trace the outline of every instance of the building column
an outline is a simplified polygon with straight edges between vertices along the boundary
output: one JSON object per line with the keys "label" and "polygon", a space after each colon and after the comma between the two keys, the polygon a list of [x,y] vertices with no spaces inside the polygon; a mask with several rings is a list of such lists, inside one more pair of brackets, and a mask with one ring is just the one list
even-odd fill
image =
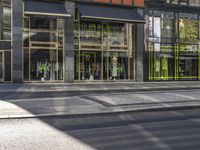
{"label": "building column", "polygon": [[[135,34],[136,38],[135,43],[135,81],[138,82],[143,82],[144,80],[144,63],[143,65],[144,61],[143,57],[144,53],[144,24],[140,23],[138,23],[137,25],[136,23]],[[142,17],[144,13],[142,9],[137,9],[137,11]]]}
{"label": "building column", "polygon": [[138,82],[143,82],[143,66],[144,68],[143,59],[144,43],[144,25],[142,24],[137,24],[136,27],[136,45],[135,60],[135,81]]}
{"label": "building column", "polygon": [[71,2],[66,1],[65,3],[65,7],[68,13],[71,14],[71,17],[66,17],[65,20],[65,27],[64,25],[65,30],[64,37],[64,70],[64,82],[68,83],[70,82],[74,82],[74,49],[74,13],[75,9],[74,4],[75,3]]}
{"label": "building column", "polygon": [[23,12],[23,1],[21,0],[12,0],[13,11],[12,18],[13,22],[12,31],[12,42],[13,60],[13,82],[18,83],[22,82],[23,73],[22,64],[22,55],[23,43],[22,30]]}

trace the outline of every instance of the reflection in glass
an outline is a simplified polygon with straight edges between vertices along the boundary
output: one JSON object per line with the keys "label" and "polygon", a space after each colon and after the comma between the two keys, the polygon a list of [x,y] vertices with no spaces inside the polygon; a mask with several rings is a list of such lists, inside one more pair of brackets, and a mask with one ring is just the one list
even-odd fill
{"label": "reflection in glass", "polygon": [[198,24],[197,15],[191,15],[187,14],[183,15],[184,14],[180,15],[184,17],[180,18],[179,19],[179,34],[180,42],[185,43],[197,43],[198,33]]}
{"label": "reflection in glass", "polygon": [[55,50],[31,50],[31,80],[35,80],[46,81],[62,80],[63,78],[63,72],[62,51],[61,52],[59,55],[59,60],[57,56],[57,51]]}
{"label": "reflection in glass", "polygon": [[24,80],[27,81],[29,80],[29,75],[30,69],[29,71],[30,66],[29,68],[30,62],[29,53],[29,49],[24,49]]}
{"label": "reflection in glass", "polygon": [[148,66],[149,70],[148,74],[150,80],[197,80],[198,76],[198,64],[200,67],[198,55],[199,23],[198,16],[197,14],[179,13],[160,11],[155,10],[149,18],[149,27],[148,50],[148,56],[149,62]]}
{"label": "reflection in glass", "polygon": [[128,79],[128,56],[126,52],[109,52],[108,55],[108,75],[110,80],[121,80]]}
{"label": "reflection in glass", "polygon": [[174,47],[171,45],[167,45],[161,44],[163,45],[157,44],[155,42],[154,47],[156,47],[155,51],[152,54],[154,55],[150,58],[154,61],[149,62],[151,63],[153,62],[151,70],[152,69],[153,71],[153,79],[156,80],[173,80],[174,78],[174,56],[173,51],[174,53]]}
{"label": "reflection in glass", "polygon": [[102,69],[101,68],[102,64],[101,59],[101,52],[95,51],[82,51],[80,54],[80,76],[81,80],[100,80],[101,78],[101,73]]}
{"label": "reflection in glass", "polygon": [[74,57],[75,61],[75,80],[91,80],[89,81],[96,80],[126,80],[133,79],[133,59],[132,42],[133,44],[132,33],[133,25],[129,24],[119,23],[115,23],[87,21],[81,21],[80,24],[76,23],[75,24],[74,38],[75,42],[75,49],[76,49]]}
{"label": "reflection in glass", "polygon": [[46,18],[41,18],[35,17],[37,18],[32,17],[30,21],[31,21],[30,24],[30,28],[33,29],[38,29],[42,30],[40,29],[52,30],[56,30],[57,26],[56,21],[56,19],[52,19],[52,18],[50,19],[48,18],[44,19]]}
{"label": "reflection in glass", "polygon": [[[64,23],[63,19],[47,18],[33,17],[27,18],[26,16],[24,23],[23,41],[24,49],[24,80],[27,81],[60,81],[64,79],[63,64],[63,49]],[[30,25],[29,27],[29,23],[30,21]]]}
{"label": "reflection in glass", "polygon": [[9,0],[0,0],[0,14],[2,14],[2,17],[0,17],[0,40],[11,40],[11,1]]}

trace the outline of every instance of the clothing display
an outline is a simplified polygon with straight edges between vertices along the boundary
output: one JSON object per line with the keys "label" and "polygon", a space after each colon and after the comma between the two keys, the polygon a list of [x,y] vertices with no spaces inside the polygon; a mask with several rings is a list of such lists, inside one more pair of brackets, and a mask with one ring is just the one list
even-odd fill
{"label": "clothing display", "polygon": [[36,62],[36,70],[34,69],[35,67],[32,67],[32,73],[36,72],[36,78],[41,78],[41,81],[44,77],[44,80],[48,80],[52,81],[55,80],[62,80],[63,78],[63,67],[62,63],[50,62],[47,60],[45,62],[39,61]]}
{"label": "clothing display", "polygon": [[118,61],[117,63],[118,59],[116,56],[113,56],[112,59],[112,76],[115,81],[117,79],[115,78],[119,75],[117,75],[118,69]]}

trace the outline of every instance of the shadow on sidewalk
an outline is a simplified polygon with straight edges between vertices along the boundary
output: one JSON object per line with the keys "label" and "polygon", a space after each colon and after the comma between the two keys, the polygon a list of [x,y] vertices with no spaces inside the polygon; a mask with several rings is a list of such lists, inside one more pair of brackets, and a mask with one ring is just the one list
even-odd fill
{"label": "shadow on sidewalk", "polygon": [[[65,134],[70,136],[88,145],[92,148],[100,150],[107,150],[128,149],[151,149],[155,150],[166,149],[185,149],[190,148],[195,146],[199,146],[199,137],[200,133],[199,124],[188,123],[184,124],[182,121],[188,118],[178,116],[171,112],[152,112],[144,113],[131,113],[107,115],[99,115],[68,117],[64,116],[52,117],[41,117],[37,119],[60,131]],[[10,93],[0,93],[0,99],[6,102],[11,103],[31,113],[32,114],[36,114],[43,111],[43,113],[50,110],[45,110],[45,108],[53,109],[57,106],[64,106],[69,105],[73,106],[80,105],[76,100],[66,101],[59,102],[55,100],[49,101],[43,101],[43,105],[49,107],[41,107],[41,101],[38,101],[38,103],[30,101],[22,102],[16,100],[35,98],[56,97],[63,97],[81,95],[85,94],[84,92],[72,93],[67,93],[63,92],[57,93],[50,92],[40,93],[35,93],[25,92],[23,93],[13,92]],[[189,137],[186,135],[190,135],[195,133],[194,137]],[[158,127],[156,123],[161,123],[162,125]],[[33,109],[33,107],[37,107],[39,109]],[[97,92],[92,92],[90,94],[94,94]],[[88,105],[85,103],[81,103],[83,105]],[[68,111],[67,109],[63,109],[63,111]]]}

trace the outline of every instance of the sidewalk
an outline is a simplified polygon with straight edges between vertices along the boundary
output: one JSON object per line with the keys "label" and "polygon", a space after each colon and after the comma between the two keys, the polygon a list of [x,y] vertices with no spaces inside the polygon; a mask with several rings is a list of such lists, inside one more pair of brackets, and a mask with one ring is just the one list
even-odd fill
{"label": "sidewalk", "polygon": [[[174,110],[182,108],[200,108],[200,94],[198,90],[200,87],[200,82],[188,82],[165,82],[131,83],[90,83],[60,84],[41,84],[37,83],[31,84],[0,84],[0,114],[0,119],[17,118],[41,117],[48,116],[57,116],[64,115],[69,116],[92,115],[106,113],[119,113],[131,111],[167,110],[171,109]],[[23,98],[23,93],[28,93],[33,94],[43,92],[58,92],[56,91],[65,92],[93,92],[92,94],[88,94],[76,96],[62,97],[33,98]],[[20,99],[5,99],[1,98],[1,94],[5,94],[5,93],[9,92],[8,95],[13,93],[17,93],[22,95]],[[185,90],[187,89],[192,89],[197,90],[195,94],[185,92],[173,93],[174,90]],[[99,91],[106,94],[94,94],[99,92]],[[146,92],[148,93],[141,93]]]}
{"label": "sidewalk", "polygon": [[88,91],[117,91],[115,90],[124,91],[145,91],[158,90],[162,90],[191,89],[196,88],[200,89],[200,81],[181,81],[177,82],[173,81],[172,82],[168,81],[170,82],[100,82],[80,83],[34,83],[14,84],[0,84],[0,92],[53,92],[58,91],[62,92],[67,92]]}

